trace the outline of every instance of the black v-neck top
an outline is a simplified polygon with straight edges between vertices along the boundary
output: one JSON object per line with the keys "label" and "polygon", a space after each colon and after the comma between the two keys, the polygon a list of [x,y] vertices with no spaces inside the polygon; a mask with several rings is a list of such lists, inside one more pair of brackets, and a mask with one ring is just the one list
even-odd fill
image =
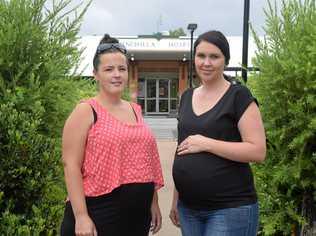
{"label": "black v-neck top", "polygon": [[[209,210],[236,207],[255,203],[257,199],[252,173],[249,164],[229,160],[208,152],[197,153],[175,156],[173,167],[173,176],[176,187],[179,193],[179,198],[186,206],[196,209],[204,209]],[[193,89],[189,89],[184,92],[181,98],[178,116],[178,144],[191,135],[199,134],[211,138],[224,141],[234,142],[238,142],[242,141],[238,127],[238,122],[244,112],[254,99],[249,90],[244,85],[232,83],[225,93],[215,105],[209,110],[199,115],[195,114],[192,107],[192,101]]]}

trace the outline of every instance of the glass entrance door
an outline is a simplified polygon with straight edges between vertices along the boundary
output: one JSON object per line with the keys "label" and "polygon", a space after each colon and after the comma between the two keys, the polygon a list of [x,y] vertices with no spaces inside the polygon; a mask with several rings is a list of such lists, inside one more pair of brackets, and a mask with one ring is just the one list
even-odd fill
{"label": "glass entrance door", "polygon": [[145,80],[146,88],[146,103],[145,101],[146,107],[145,106],[146,113],[156,113],[157,111],[157,106],[156,102],[157,96],[157,80],[151,79],[147,80]]}
{"label": "glass entrance door", "polygon": [[142,107],[143,113],[146,115],[158,115],[160,114],[165,115],[176,111],[177,101],[178,83],[177,79],[171,79],[157,78],[153,79],[139,79],[138,96],[138,102]]}
{"label": "glass entrance door", "polygon": [[169,86],[170,79],[160,79],[158,80],[157,81],[157,87],[159,92],[157,97],[158,109],[157,109],[159,113],[169,113],[169,96],[170,84]]}
{"label": "glass entrance door", "polygon": [[146,82],[146,90],[147,94],[146,103],[146,114],[168,114],[169,112],[169,83],[170,79],[147,79]]}

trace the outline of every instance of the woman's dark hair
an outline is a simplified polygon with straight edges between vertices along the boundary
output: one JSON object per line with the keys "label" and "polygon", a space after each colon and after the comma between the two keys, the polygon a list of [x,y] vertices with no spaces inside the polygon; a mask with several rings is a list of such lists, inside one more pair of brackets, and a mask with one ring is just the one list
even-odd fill
{"label": "woman's dark hair", "polygon": [[202,34],[198,37],[194,44],[194,56],[196,52],[196,47],[203,41],[213,44],[219,48],[223,54],[225,58],[225,64],[227,65],[229,64],[230,56],[230,51],[229,44],[226,38],[220,31],[212,30],[213,31],[209,31]]}
{"label": "woman's dark hair", "polygon": [[128,63],[127,54],[125,47],[121,44],[119,43],[118,39],[112,37],[108,34],[105,34],[99,43],[93,59],[93,64],[94,70],[98,70],[97,69],[100,63],[100,55],[107,53],[119,52],[125,55]]}
{"label": "woman's dark hair", "polygon": [[105,34],[99,43],[100,46],[100,44],[111,43],[119,43],[118,39],[111,37],[109,34]]}

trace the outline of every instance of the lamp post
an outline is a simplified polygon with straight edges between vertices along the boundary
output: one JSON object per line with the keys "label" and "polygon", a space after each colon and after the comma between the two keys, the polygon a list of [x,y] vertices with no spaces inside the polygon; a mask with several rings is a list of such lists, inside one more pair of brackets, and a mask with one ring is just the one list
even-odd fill
{"label": "lamp post", "polygon": [[197,28],[197,24],[193,23],[189,23],[191,24],[188,24],[187,29],[190,30],[191,35],[191,39],[190,56],[190,61],[189,78],[189,87],[192,88],[192,80],[193,64],[193,33],[196,28]]}
{"label": "lamp post", "polygon": [[248,60],[248,46],[249,28],[249,4],[250,6],[249,0],[244,0],[244,10],[243,29],[243,39],[242,64],[242,77],[245,83],[247,82],[247,78]]}

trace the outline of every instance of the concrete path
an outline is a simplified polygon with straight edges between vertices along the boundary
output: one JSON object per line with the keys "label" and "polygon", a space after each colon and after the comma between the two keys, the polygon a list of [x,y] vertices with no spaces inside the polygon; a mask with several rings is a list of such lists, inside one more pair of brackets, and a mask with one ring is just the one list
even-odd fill
{"label": "concrete path", "polygon": [[145,117],[144,120],[148,125],[151,129],[157,139],[162,140],[175,140],[177,137],[177,120],[176,118],[156,117]]}
{"label": "concrete path", "polygon": [[154,235],[161,236],[181,236],[180,229],[174,226],[171,222],[169,218],[169,214],[172,198],[173,190],[172,169],[172,165],[174,157],[176,146],[176,142],[173,140],[159,140],[157,141],[160,157],[163,173],[165,184],[165,186],[158,192],[160,208],[162,213],[162,227],[160,231]]}

